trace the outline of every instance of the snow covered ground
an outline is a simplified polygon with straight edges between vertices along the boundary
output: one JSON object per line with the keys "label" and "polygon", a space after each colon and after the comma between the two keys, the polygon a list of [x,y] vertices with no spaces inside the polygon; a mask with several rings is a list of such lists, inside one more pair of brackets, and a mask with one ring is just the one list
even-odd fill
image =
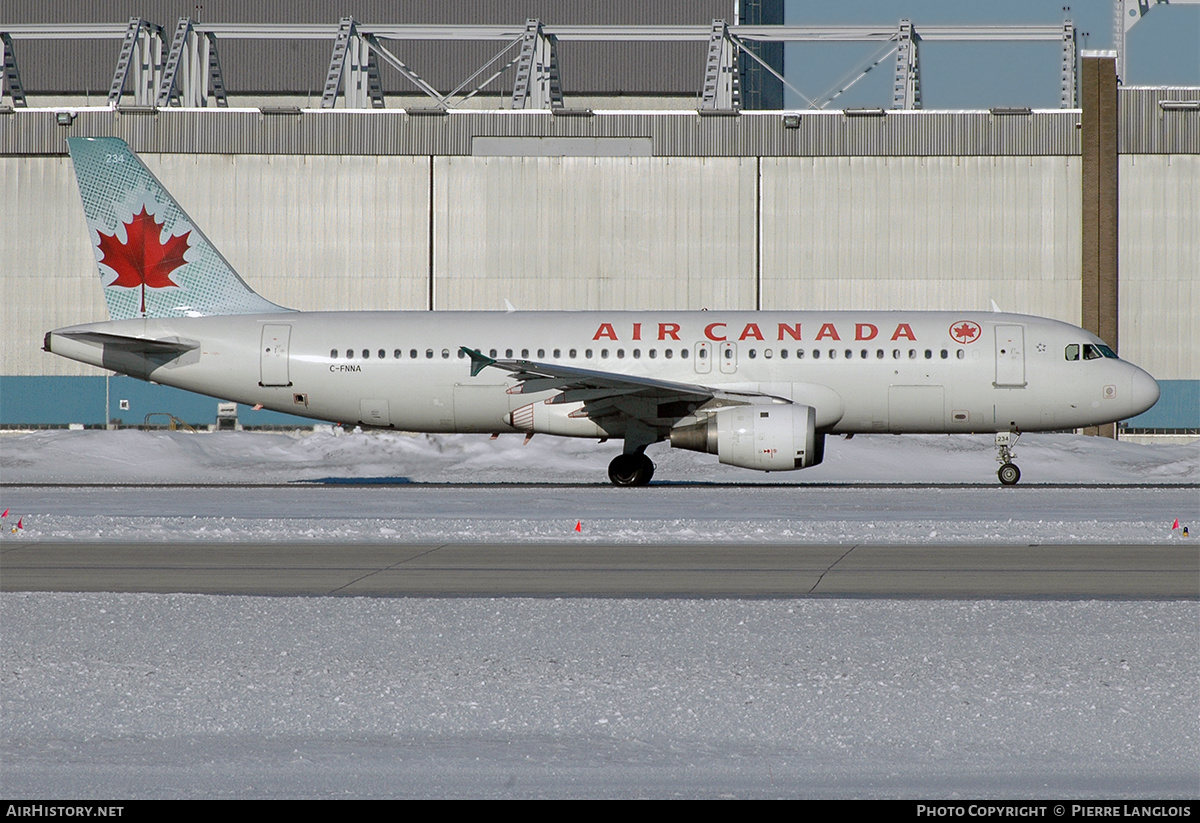
{"label": "snow covered ground", "polygon": [[[1194,601],[652,600],[269,598],[168,595],[19,593],[0,596],[0,794],[44,798],[225,797],[663,797],[1194,798],[1200,795],[1200,605]],[[2,487],[0,505],[28,517],[26,530],[0,533],[0,552],[48,539],[439,539],[457,529],[478,539],[564,539],[582,510],[590,539],[663,540],[749,539],[798,541],[958,539],[958,532],[1000,541],[1179,540],[1164,519],[1200,520],[1200,445],[1151,447],[1064,436],[1027,435],[1017,449],[1027,486],[998,489],[990,438],[865,437],[829,442],[826,465],[792,475],[756,475],[689,452],[655,451],[657,485],[641,490],[610,489],[603,472],[616,447],[575,441],[354,435],[308,435],[56,432],[0,436],[0,483],[97,483],[97,488]],[[840,486],[862,482],[947,484],[929,488]],[[305,486],[255,489],[230,484],[305,482]],[[178,488],[108,488],[114,482]],[[513,500],[536,501],[514,517]],[[1108,488],[1037,486],[1083,482]]]}
{"label": "snow covered ground", "polygon": [[0,596],[0,686],[5,700],[0,725],[0,794],[10,797],[660,797],[1195,798],[1200,791],[1200,673],[1195,602],[1124,602],[812,600],[461,600],[10,594]]}
{"label": "snow covered ground", "polygon": [[[71,483],[95,488],[0,488],[0,503],[25,519],[23,533],[0,532],[0,543],[10,539],[171,540],[455,541],[572,540],[583,542],[980,542],[1156,542],[1178,538],[1169,525],[1200,522],[1200,442],[1179,446],[1144,446],[1066,435],[1026,435],[1017,447],[1023,485],[1001,489],[995,478],[994,450],[989,437],[873,436],[829,440],[824,464],[800,472],[767,474],[723,466],[714,457],[657,446],[649,451],[659,466],[649,489],[615,489],[608,484],[605,467],[620,445],[539,436],[523,447],[521,437],[419,436],[349,433],[327,428],[304,434],[52,431],[0,437],[0,478],[6,484]],[[294,487],[252,493],[233,484],[298,484]],[[229,485],[227,489],[188,490],[188,484]],[[146,484],[135,492],[107,485],[118,483]],[[938,484],[934,490],[904,484]]]}

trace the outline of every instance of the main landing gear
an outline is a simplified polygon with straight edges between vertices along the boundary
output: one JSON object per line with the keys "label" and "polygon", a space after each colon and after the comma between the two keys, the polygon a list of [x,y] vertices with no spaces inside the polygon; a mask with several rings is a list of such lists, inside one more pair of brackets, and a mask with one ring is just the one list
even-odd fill
{"label": "main landing gear", "polygon": [[1020,470],[1012,461],[1015,456],[1013,449],[1019,437],[1019,432],[998,432],[995,436],[995,444],[998,450],[997,459],[1001,464],[997,474],[1001,485],[1010,486],[1017,484],[1021,476]]}
{"label": "main landing gear", "polygon": [[611,461],[608,471],[611,482],[617,486],[643,486],[649,483],[653,475],[655,467],[652,461],[642,451],[620,454]]}

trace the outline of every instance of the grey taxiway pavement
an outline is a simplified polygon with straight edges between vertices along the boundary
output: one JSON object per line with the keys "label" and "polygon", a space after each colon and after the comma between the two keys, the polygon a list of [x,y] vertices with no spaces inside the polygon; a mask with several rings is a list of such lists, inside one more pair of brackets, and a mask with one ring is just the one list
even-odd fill
{"label": "grey taxiway pavement", "polygon": [[1193,544],[1127,545],[803,545],[379,544],[279,543],[265,544],[25,542],[0,546],[0,591],[178,592],[251,595],[382,596],[808,597],[830,596],[968,598],[1200,598],[1200,555]]}

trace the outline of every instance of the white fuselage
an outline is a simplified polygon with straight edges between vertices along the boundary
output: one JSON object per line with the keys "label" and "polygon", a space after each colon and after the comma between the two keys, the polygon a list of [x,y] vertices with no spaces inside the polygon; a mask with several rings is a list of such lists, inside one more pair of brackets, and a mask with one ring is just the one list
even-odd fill
{"label": "white fuselage", "polygon": [[[1101,343],[1095,336],[1070,324],[1031,316],[1000,313],[886,312],[307,312],[115,321],[61,329],[47,335],[47,350],[76,360],[210,396],[328,421],[424,432],[498,432],[520,430],[579,436],[623,436],[620,426],[569,415],[580,403],[545,404],[559,392],[512,393],[518,381],[502,370],[485,368],[474,378],[464,346],[494,358],[518,359],[766,395],[814,407],[817,427],[829,433],[904,432],[969,432],[1061,430],[1125,419],[1152,406],[1159,388],[1145,371],[1114,357],[1068,359],[1068,346]],[[88,331],[152,340],[179,339],[200,344],[187,353],[141,353],[78,337]]]}

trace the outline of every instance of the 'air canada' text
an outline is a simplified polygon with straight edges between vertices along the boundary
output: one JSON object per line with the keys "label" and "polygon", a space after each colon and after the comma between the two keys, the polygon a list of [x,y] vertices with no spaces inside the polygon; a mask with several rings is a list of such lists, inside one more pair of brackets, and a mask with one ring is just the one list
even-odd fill
{"label": "'air canada' text", "polygon": [[[776,323],[773,329],[769,324],[745,323],[740,330],[723,322],[714,322],[706,325],[703,330],[703,335],[706,339],[717,342],[754,340],[799,341],[804,339],[801,324]],[[632,341],[648,340],[667,341],[680,341],[681,324],[668,322],[662,322],[655,324],[632,323],[627,337],[620,337],[613,323],[601,323],[591,340]],[[839,341],[843,340],[870,341],[880,337],[880,330],[875,324],[859,322],[853,324],[853,332],[847,327],[841,330],[833,323],[822,323],[811,339],[815,341]],[[887,339],[893,341],[904,340],[915,341],[916,337],[909,323],[898,323]],[[644,330],[643,326],[651,327]]]}

